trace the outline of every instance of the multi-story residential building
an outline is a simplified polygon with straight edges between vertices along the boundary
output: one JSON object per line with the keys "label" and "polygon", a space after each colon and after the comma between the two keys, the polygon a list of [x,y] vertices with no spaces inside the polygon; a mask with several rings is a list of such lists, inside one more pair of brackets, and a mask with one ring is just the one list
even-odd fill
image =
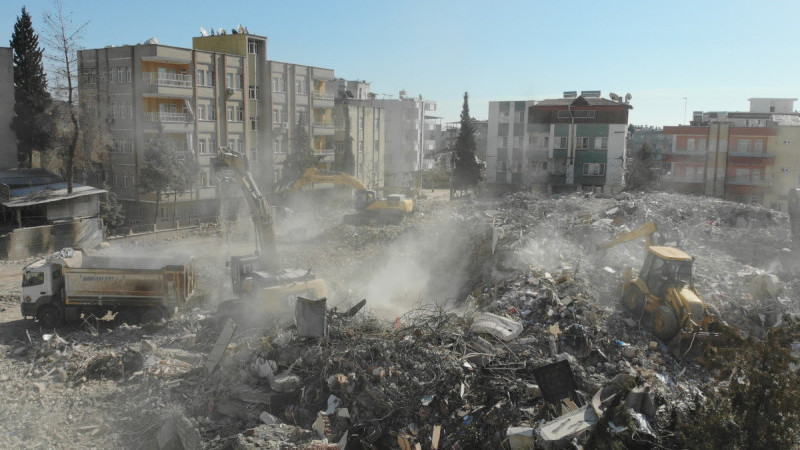
{"label": "multi-story residential building", "polygon": [[[104,179],[126,208],[126,216],[131,224],[172,221],[173,215],[179,221],[214,217],[218,210],[218,199],[211,159],[219,146],[229,146],[241,151],[247,147],[244,94],[242,88],[246,65],[243,57],[148,43],[78,51],[80,101],[83,108],[108,124],[113,142]],[[187,158],[195,158],[200,168],[200,177],[194,190],[173,197],[173,193],[161,193],[162,198],[156,200],[154,192],[143,192],[138,188],[140,171],[145,161],[145,148],[160,133],[164,133]],[[160,206],[159,211],[153,210],[157,202]]]}
{"label": "multi-story residential building", "polygon": [[628,127],[628,140],[627,147],[629,152],[629,156],[634,155],[640,150],[645,143],[648,144],[653,153],[653,159],[657,161],[661,161],[661,156],[671,144],[671,137],[664,134],[662,127],[648,126],[634,126],[632,125]]}
{"label": "multi-story residential building", "polygon": [[194,37],[193,44],[194,49],[218,52],[246,57],[245,62],[247,79],[241,85],[247,89],[246,129],[248,154],[256,178],[265,192],[270,192],[283,175],[283,163],[292,148],[292,142],[298,126],[304,126],[310,138],[310,143],[322,166],[328,168],[334,157],[334,129],[333,114],[335,87],[334,70],[267,60],[267,38],[243,32],[234,34]]}
{"label": "multi-story residential building", "polygon": [[421,95],[417,98],[408,97],[406,91],[401,90],[398,99],[386,99],[376,100],[378,106],[383,108],[386,114],[385,123],[386,148],[385,163],[385,186],[395,188],[411,188],[420,181],[421,171],[433,169],[435,161],[432,157],[436,149],[436,140],[435,135],[436,125],[441,126],[440,118],[428,114],[436,110],[436,102],[423,99]]}
{"label": "multi-story residential building", "polygon": [[794,99],[750,99],[750,112],[695,112],[691,126],[673,126],[664,128],[664,134],[670,138],[670,144],[662,158],[666,171],[661,184],[666,188],[678,191],[717,197],[740,202],[759,204],[783,211],[787,210],[786,197],[789,190],[800,184],[800,114],[792,112]]}
{"label": "multi-story residential building", "polygon": [[[248,155],[252,174],[264,192],[270,192],[282,173],[282,167],[297,126],[302,123],[309,133],[311,145],[323,164],[333,161],[333,70],[267,61],[267,38],[241,31],[235,33],[193,38],[193,49],[160,45],[154,42],[130,46],[85,50],[79,52],[81,102],[109,125],[113,144],[105,179],[125,206],[128,219],[132,224],[153,222],[157,213],[159,222],[172,221],[173,215],[179,222],[216,216],[219,208],[219,192],[211,160],[221,146]],[[178,144],[178,148],[197,160],[201,170],[197,188],[185,194],[162,193],[159,211],[155,213],[156,194],[140,192],[138,179],[147,145],[161,131]]]}
{"label": "multi-story residential building", "polygon": [[10,128],[14,114],[15,97],[14,90],[13,61],[13,52],[11,48],[5,47],[0,47],[0,140],[3,144],[0,148],[0,168],[10,168],[17,167],[18,163],[16,137],[14,133]]}
{"label": "multi-story residential building", "polygon": [[623,189],[626,158],[626,137],[629,111],[632,107],[627,103],[600,98],[600,91],[583,91],[580,97],[573,91],[565,93],[564,98],[539,101],[490,102],[487,144],[487,182],[516,189],[532,189],[553,193],[587,190],[614,193]]}
{"label": "multi-story residential building", "polygon": [[337,79],[337,96],[334,110],[335,134],[334,138],[335,152],[335,158],[341,159],[346,151],[350,151],[353,156],[353,175],[371,189],[379,189],[384,187],[385,140],[385,112],[378,104],[370,90],[370,84],[364,81],[350,81]]}

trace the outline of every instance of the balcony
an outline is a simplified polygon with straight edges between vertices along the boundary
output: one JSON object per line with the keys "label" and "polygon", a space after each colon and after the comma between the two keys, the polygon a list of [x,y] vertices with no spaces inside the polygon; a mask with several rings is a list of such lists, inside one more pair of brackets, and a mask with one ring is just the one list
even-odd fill
{"label": "balcony", "polygon": [[144,85],[159,86],[185,87],[189,88],[192,87],[192,77],[187,74],[168,73],[158,72],[142,72],[142,81]]}
{"label": "balcony", "polygon": [[754,178],[750,176],[736,176],[727,179],[727,184],[733,185],[754,186],[766,186],[767,184],[765,181],[759,178]]}
{"label": "balcony", "polygon": [[334,122],[329,120],[325,120],[327,121],[314,121],[312,125],[316,128],[334,128]]}
{"label": "balcony", "polygon": [[333,100],[334,96],[333,92],[325,91],[314,90],[313,93],[313,97],[316,99],[328,99]]}
{"label": "balcony", "polygon": [[756,153],[734,152],[728,152],[728,161],[732,163],[768,165],[774,164],[776,155],[773,153]]}
{"label": "balcony", "polygon": [[144,112],[144,120],[148,122],[171,123],[186,123],[191,122],[188,113],[168,112]]}

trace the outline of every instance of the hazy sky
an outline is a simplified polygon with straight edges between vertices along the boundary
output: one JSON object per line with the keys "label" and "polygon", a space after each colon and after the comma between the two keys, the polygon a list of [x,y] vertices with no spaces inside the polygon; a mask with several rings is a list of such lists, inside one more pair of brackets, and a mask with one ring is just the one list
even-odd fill
{"label": "hazy sky", "polygon": [[[268,37],[268,59],[334,69],[337,77],[370,81],[373,92],[397,98],[399,89],[438,102],[438,114],[445,122],[458,120],[464,91],[470,93],[470,111],[474,117],[486,119],[490,100],[538,100],[561,97],[564,90],[601,90],[604,97],[610,92],[633,95],[630,122],[639,125],[676,125],[691,118],[692,110],[746,111],[749,97],[800,97],[800,53],[796,38],[800,9],[799,1],[612,1],[483,1],[415,0],[251,1],[161,0],[111,1],[63,0],[66,11],[71,11],[75,24],[89,21],[81,46],[89,48],[140,43],[154,36],[162,44],[191,48],[191,37],[200,35],[200,27],[230,29],[242,23],[252,33]],[[54,9],[52,0],[1,0],[0,5],[0,28],[6,34],[0,45],[8,45],[16,18],[25,4],[39,33],[43,31],[42,12]]]}

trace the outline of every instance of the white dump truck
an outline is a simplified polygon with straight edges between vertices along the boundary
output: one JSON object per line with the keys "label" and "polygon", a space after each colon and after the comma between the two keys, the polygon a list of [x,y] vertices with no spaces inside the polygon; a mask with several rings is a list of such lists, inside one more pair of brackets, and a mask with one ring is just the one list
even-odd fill
{"label": "white dump truck", "polygon": [[161,257],[157,256],[138,257],[132,256],[89,256],[82,251],[68,248],[28,265],[22,270],[22,297],[21,310],[23,317],[33,317],[45,328],[51,328],[87,317],[101,318],[111,313],[117,323],[131,323],[156,321],[172,315],[177,307],[185,303],[194,292],[195,274],[193,258],[186,256]]}

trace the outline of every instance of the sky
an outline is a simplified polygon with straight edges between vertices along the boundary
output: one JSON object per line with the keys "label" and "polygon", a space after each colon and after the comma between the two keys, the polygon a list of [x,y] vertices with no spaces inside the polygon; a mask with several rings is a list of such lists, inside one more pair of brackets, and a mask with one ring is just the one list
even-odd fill
{"label": "sky", "polygon": [[[399,90],[436,102],[442,122],[458,122],[465,92],[469,93],[470,116],[486,120],[489,101],[536,100],[562,97],[563,91],[599,90],[606,99],[610,92],[632,95],[629,122],[638,125],[677,125],[691,120],[692,111],[747,111],[750,97],[800,98],[800,51],[795,39],[800,10],[800,2],[778,0],[765,3],[735,0],[717,1],[576,0],[565,2],[522,0],[462,1],[436,0],[237,1],[176,0],[119,2],[84,0],[62,0],[75,26],[88,22],[80,45],[84,48],[131,45],[156,37],[160,44],[190,48],[192,37],[200,35],[200,28],[230,30],[241,24],[254,34],[268,37],[268,59],[332,69],[337,77],[371,82],[371,90],[382,98],[398,98]],[[25,5],[32,18],[35,31],[44,32],[43,13],[56,10],[53,0],[0,1],[0,46],[8,46],[16,19]]]}

